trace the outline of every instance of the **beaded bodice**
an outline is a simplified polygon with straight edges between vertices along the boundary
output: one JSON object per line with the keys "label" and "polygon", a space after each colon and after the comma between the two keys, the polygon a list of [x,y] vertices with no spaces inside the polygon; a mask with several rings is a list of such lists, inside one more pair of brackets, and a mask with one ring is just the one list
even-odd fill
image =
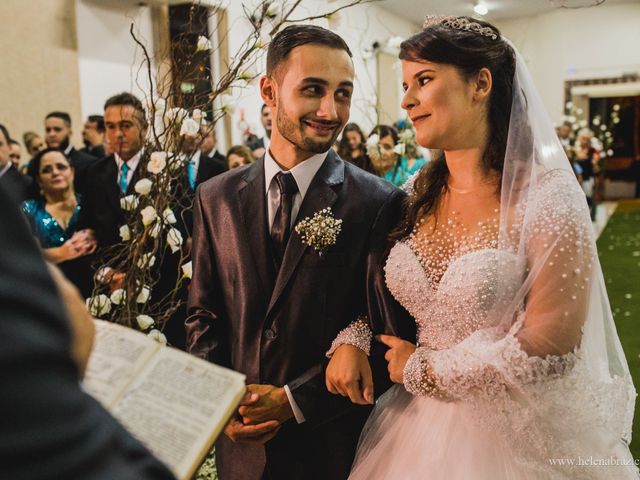
{"label": "beaded bodice", "polygon": [[385,267],[387,285],[390,291],[417,321],[419,345],[435,350],[448,348],[458,343],[478,329],[491,326],[484,323],[489,319],[496,319],[501,315],[486,315],[489,311],[499,309],[513,297],[513,290],[519,283],[522,271],[514,254],[495,249],[496,239],[474,235],[468,241],[455,244],[442,244],[435,241],[429,243],[417,241],[414,236],[397,243],[391,251]]}

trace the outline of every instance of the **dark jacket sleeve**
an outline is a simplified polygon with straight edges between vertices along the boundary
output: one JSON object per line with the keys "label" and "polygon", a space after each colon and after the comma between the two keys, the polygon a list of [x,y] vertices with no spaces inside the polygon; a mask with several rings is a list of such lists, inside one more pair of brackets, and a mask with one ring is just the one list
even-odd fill
{"label": "dark jacket sleeve", "polygon": [[77,369],[70,356],[70,330],[62,304],[40,253],[17,206],[10,202],[5,191],[0,188],[0,233],[0,359],[0,383],[4,386],[0,401],[0,410],[3,414],[0,436],[0,469],[2,478],[36,480],[58,478],[102,480],[113,479],[173,479],[171,473],[128,433],[92,398],[80,389]]}
{"label": "dark jacket sleeve", "polygon": [[[415,324],[405,309],[398,304],[386,287],[384,277],[384,265],[389,249],[388,235],[400,219],[405,194],[396,188],[386,199],[379,210],[369,235],[369,248],[366,261],[366,305],[362,306],[360,314],[367,311],[374,334],[385,333],[400,336],[410,341],[415,341]],[[350,409],[361,407],[352,404],[349,399],[330,394],[325,387],[325,368],[329,361],[325,361],[288,383],[288,385],[295,400],[306,419],[311,421],[328,420]],[[374,380],[374,389],[377,396],[382,393],[392,385],[388,377],[384,355],[386,348],[381,348],[375,341],[370,358]]]}
{"label": "dark jacket sleeve", "polygon": [[192,260],[192,279],[190,287],[188,302],[188,316],[185,323],[187,339],[187,351],[201,358],[223,365],[229,365],[226,318],[216,264],[214,248],[209,229],[209,221],[203,211],[202,189],[198,187],[193,209],[194,219],[191,256]]}

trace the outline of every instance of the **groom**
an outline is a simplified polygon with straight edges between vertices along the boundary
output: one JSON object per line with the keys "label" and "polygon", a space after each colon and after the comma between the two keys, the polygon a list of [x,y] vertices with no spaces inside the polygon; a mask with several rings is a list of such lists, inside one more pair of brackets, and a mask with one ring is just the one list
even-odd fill
{"label": "groom", "polygon": [[[343,161],[330,149],[349,117],[354,75],[351,53],[342,38],[325,29],[304,24],[285,28],[272,39],[267,56],[267,73],[260,83],[261,95],[275,119],[268,151],[254,164],[225,173],[199,186],[194,207],[193,272],[186,326],[189,352],[246,374],[249,393],[215,447],[220,479],[337,479],[347,478],[359,435],[371,408],[328,393],[324,382],[325,353],[335,336],[361,313],[367,313],[375,330],[410,337],[413,324],[384,287],[382,265],[387,248],[387,234],[399,219],[404,194],[391,185]],[[342,223],[340,232],[323,253],[317,241],[307,245],[294,226],[324,209]],[[382,360],[381,378],[386,377]]]}

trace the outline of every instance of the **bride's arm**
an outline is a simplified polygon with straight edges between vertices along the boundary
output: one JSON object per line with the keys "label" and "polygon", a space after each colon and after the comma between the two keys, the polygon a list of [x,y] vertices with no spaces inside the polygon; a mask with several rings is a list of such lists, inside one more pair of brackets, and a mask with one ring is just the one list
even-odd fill
{"label": "bride's arm", "polygon": [[592,230],[583,193],[574,181],[566,181],[560,176],[542,185],[535,199],[535,214],[524,232],[528,267],[525,278],[516,295],[524,299],[523,308],[513,316],[513,322],[505,328],[497,327],[477,331],[452,348],[436,351],[421,346],[411,355],[403,370],[403,382],[407,390],[416,395],[436,396],[446,398],[461,398],[483,392],[489,395],[530,382],[561,374],[572,365],[574,351],[580,344],[590,296],[594,281],[593,268],[597,261]]}

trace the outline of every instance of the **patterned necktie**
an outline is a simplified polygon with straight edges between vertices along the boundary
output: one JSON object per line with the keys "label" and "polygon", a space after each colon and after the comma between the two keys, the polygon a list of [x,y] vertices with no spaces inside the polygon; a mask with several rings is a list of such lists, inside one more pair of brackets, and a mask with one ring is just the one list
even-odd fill
{"label": "patterned necktie", "polygon": [[126,162],[124,162],[121,167],[120,172],[120,176],[119,183],[122,194],[126,193],[128,185],[127,175],[130,168]]}
{"label": "patterned necktie", "polygon": [[189,184],[192,191],[195,191],[196,183],[196,173],[195,162],[192,160],[190,160],[187,165],[187,169],[188,177]]}
{"label": "patterned necktie", "polygon": [[298,191],[298,187],[293,175],[280,172],[275,176],[280,192],[280,202],[275,215],[271,230],[271,236],[273,251],[277,269],[279,270],[290,235],[290,231],[293,201],[295,196]]}

